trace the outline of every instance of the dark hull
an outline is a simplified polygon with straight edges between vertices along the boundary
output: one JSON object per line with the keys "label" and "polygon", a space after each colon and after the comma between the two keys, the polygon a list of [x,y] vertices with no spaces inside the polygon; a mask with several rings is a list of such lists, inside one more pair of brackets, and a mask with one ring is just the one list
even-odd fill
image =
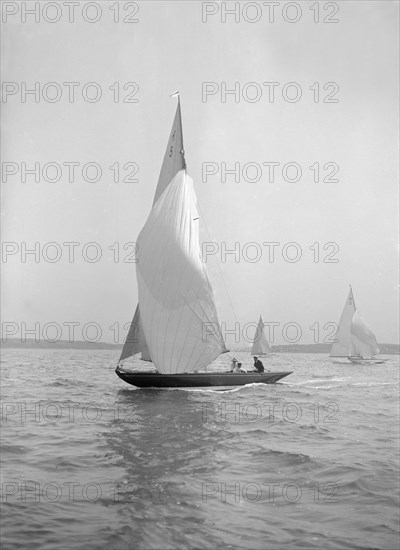
{"label": "dark hull", "polygon": [[173,374],[167,375],[149,372],[140,373],[130,372],[123,372],[117,369],[116,372],[121,379],[130,384],[142,388],[191,388],[230,387],[241,386],[254,383],[272,384],[292,373],[290,372],[277,372],[240,374],[230,373],[201,373]]}

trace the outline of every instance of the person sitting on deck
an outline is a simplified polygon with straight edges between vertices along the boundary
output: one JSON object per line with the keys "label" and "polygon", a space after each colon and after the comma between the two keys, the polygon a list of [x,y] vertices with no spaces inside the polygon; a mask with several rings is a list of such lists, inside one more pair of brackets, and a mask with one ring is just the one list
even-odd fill
{"label": "person sitting on deck", "polygon": [[264,368],[263,363],[259,360],[257,356],[254,356],[254,367],[256,368],[257,372],[261,374],[262,373],[264,372]]}
{"label": "person sitting on deck", "polygon": [[237,363],[238,363],[236,358],[234,358],[236,357],[232,358],[231,366],[231,370],[228,372],[233,372],[236,367],[237,367]]}
{"label": "person sitting on deck", "polygon": [[240,373],[244,374],[245,372],[241,367],[241,363],[236,363],[236,365],[233,371],[233,373]]}
{"label": "person sitting on deck", "polygon": [[235,358],[233,358],[230,372],[233,373],[241,373],[245,372],[241,369],[241,363],[238,363],[237,359]]}

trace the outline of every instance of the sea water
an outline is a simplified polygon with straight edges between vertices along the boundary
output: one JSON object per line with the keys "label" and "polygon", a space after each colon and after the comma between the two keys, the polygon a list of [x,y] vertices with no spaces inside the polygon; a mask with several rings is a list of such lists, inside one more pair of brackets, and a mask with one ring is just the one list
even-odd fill
{"label": "sea water", "polygon": [[[254,385],[227,392],[175,390],[139,390],[123,382],[113,373],[118,355],[115,351],[27,350],[4,350],[2,356],[2,548],[31,549],[236,549],[397,548],[398,540],[399,457],[398,406],[399,374],[398,356],[388,356],[386,364],[362,366],[333,364],[323,354],[281,354],[263,361],[268,370],[293,370],[293,374],[274,385]],[[252,364],[248,355],[237,353],[244,366]],[[221,356],[219,368],[228,367],[229,357]]]}

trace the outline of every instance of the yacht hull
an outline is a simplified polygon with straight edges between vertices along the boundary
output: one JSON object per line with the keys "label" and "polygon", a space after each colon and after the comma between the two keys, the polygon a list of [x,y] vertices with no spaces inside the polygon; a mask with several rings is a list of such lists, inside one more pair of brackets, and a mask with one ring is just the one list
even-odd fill
{"label": "yacht hull", "polygon": [[116,374],[123,380],[129,384],[142,388],[206,388],[227,389],[248,384],[259,383],[268,384],[272,384],[287,376],[292,372],[272,372],[239,374],[231,373],[194,373],[172,374],[162,374],[151,372],[125,372],[117,369]]}
{"label": "yacht hull", "polygon": [[348,359],[350,361],[354,364],[381,364],[385,363],[386,359],[371,358],[353,357],[349,356]]}

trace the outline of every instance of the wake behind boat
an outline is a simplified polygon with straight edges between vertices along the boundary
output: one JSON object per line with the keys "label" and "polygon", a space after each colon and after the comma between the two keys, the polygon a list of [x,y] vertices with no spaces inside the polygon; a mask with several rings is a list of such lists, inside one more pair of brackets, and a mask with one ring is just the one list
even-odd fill
{"label": "wake behind boat", "polygon": [[[137,239],[137,261],[136,266],[139,300],[122,352],[116,373],[124,381],[139,387],[173,388],[180,387],[234,387],[257,382],[271,385],[291,372],[233,374],[200,372],[221,354],[228,352],[221,331],[212,290],[201,254],[199,242],[199,217],[193,183],[187,172],[184,154],[180,102],[178,96],[178,104],[158,182],[152,209],[144,226]],[[124,369],[122,362],[128,358],[140,352],[143,360],[152,362],[158,372],[132,372]]]}

